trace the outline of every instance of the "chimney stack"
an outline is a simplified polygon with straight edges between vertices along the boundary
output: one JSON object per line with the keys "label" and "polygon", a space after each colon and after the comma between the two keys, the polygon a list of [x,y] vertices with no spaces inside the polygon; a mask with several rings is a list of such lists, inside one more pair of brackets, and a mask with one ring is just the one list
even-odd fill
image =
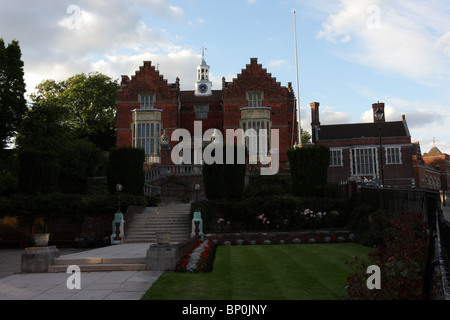
{"label": "chimney stack", "polygon": [[310,102],[311,112],[311,120],[312,118],[311,126],[312,130],[311,134],[312,138],[312,142],[315,143],[319,140],[318,133],[320,129],[319,110],[320,103],[318,102],[312,102],[311,104]]}
{"label": "chimney stack", "polygon": [[[385,121],[385,104],[383,103],[377,102],[372,105],[373,113],[374,124],[375,123],[384,123]],[[383,110],[383,116],[381,120],[379,122],[376,118],[375,113],[379,108],[382,112]]]}

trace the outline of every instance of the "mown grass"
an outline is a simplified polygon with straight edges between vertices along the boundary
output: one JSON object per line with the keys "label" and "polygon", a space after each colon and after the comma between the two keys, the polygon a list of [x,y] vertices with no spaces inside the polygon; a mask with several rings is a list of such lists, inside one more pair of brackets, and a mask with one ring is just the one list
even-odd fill
{"label": "mown grass", "polygon": [[355,256],[366,258],[371,248],[352,243],[339,243],[335,244],[272,245],[240,246],[219,246],[217,250],[213,273],[182,273],[166,272],[157,280],[142,298],[150,300],[333,300],[342,299],[347,295],[344,288],[346,280],[351,270],[345,263]]}

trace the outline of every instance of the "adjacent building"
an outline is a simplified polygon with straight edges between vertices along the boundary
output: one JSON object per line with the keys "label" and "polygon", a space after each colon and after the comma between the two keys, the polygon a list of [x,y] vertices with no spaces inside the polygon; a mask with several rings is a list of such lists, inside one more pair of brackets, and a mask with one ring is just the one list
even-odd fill
{"label": "adjacent building", "polygon": [[[379,102],[372,105],[374,119],[373,123],[362,123],[327,125],[321,125],[319,117],[319,103],[314,101],[311,105],[312,129],[312,142],[317,145],[324,145],[330,147],[330,165],[328,171],[328,181],[334,181],[351,180],[355,181],[368,180],[374,180],[386,186],[399,186],[410,187],[415,186],[413,166],[413,146],[405,116],[399,121],[385,121],[384,111],[385,105]],[[377,112],[381,115],[379,120],[376,116]]]}
{"label": "adjacent building", "polygon": [[439,176],[439,189],[445,191],[450,191],[450,156],[447,154],[441,152],[436,146],[435,143],[428,153],[423,153],[423,161],[428,165],[432,166],[437,172]]}

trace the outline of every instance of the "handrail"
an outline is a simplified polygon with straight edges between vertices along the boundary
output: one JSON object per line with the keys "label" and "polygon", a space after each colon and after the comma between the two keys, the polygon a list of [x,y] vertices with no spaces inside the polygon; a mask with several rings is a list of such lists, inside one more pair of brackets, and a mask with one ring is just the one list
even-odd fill
{"label": "handrail", "polygon": [[149,184],[158,180],[159,179],[167,177],[176,175],[177,176],[195,176],[202,175],[202,165],[159,165],[150,169],[145,172],[145,181]]}

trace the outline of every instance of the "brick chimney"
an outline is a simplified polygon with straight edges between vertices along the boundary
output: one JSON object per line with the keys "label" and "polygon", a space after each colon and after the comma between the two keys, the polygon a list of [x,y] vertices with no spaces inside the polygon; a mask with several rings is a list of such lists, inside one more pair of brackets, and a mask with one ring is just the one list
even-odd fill
{"label": "brick chimney", "polygon": [[320,103],[318,102],[312,102],[311,104],[310,102],[311,112],[311,118],[312,120],[311,124],[312,132],[311,134],[312,138],[312,142],[315,143],[319,140],[318,133],[320,129],[319,113],[319,109]]}
{"label": "brick chimney", "polygon": [[[375,123],[380,123],[378,122],[384,123],[385,121],[385,104],[383,103],[377,102],[372,105],[373,113],[374,124]],[[375,115],[375,112],[379,109],[383,111],[383,116],[381,120],[379,122],[377,119]]]}

